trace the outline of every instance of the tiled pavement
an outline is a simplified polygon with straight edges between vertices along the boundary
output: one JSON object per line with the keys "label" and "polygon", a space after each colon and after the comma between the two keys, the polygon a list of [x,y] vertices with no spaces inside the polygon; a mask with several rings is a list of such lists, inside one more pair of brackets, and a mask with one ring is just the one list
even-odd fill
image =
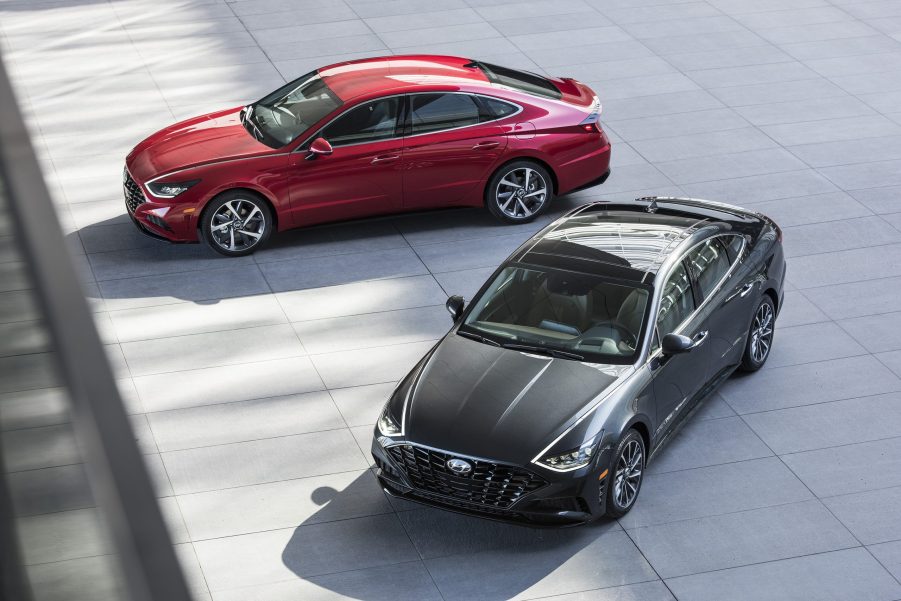
{"label": "tiled pavement", "polygon": [[[178,548],[198,600],[241,601],[312,599],[490,599],[551,597],[561,600],[901,600],[901,251],[901,0],[564,0],[533,2],[442,0],[0,0],[0,39],[63,223]],[[686,194],[752,206],[784,225],[790,288],[769,365],[755,376],[731,379],[652,466],[636,509],[624,519],[561,532],[510,527],[388,501],[375,485],[367,452],[372,422],[393,384],[450,324],[441,304],[449,293],[471,293],[502,257],[539,226],[499,227],[478,210],[407,216],[290,233],[250,259],[224,260],[197,246],[164,246],[141,237],[126,220],[119,189],[122,157],[139,138],[177,118],[248,101],[314,66],[360,56],[421,51],[460,54],[584,80],[599,91],[614,144],[613,175],[605,186],[557,201],[555,214],[590,198],[628,199],[645,193]],[[11,458],[18,503],[34,514],[22,523],[38,549],[28,558],[39,589],[53,599],[92,599],[92,557],[105,551],[101,540],[70,547],[58,542],[95,518],[66,427],[25,417],[2,423],[27,451]],[[53,402],[52,391],[20,392],[34,386],[26,353],[41,352],[45,342],[16,336],[34,313],[5,278],[0,301],[11,321],[0,326],[1,408]],[[66,505],[39,504],[50,480],[67,482],[73,493]],[[84,595],[54,589],[58,573],[84,574]]]}

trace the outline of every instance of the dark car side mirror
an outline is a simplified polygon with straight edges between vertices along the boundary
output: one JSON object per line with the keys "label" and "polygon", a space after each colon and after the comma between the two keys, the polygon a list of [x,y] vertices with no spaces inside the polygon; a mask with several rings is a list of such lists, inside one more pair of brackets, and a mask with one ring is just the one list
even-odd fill
{"label": "dark car side mirror", "polygon": [[685,353],[691,351],[695,345],[695,341],[690,338],[690,337],[678,334],[671,333],[665,335],[662,340],[661,348],[664,355],[671,355]]}
{"label": "dark car side mirror", "polygon": [[333,153],[333,149],[330,143],[326,139],[319,137],[314,139],[309,148],[306,158],[308,160],[314,159],[318,156],[327,156]]}
{"label": "dark car side mirror", "polygon": [[465,304],[465,299],[461,296],[455,295],[449,297],[446,302],[446,307],[452,318],[456,322],[460,317],[462,315]]}

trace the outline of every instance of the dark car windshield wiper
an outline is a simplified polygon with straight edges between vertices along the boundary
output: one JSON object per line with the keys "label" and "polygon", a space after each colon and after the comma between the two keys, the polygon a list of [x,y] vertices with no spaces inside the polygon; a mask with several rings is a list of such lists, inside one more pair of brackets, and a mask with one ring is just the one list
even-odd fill
{"label": "dark car windshield wiper", "polygon": [[544,354],[559,358],[562,358],[581,361],[584,360],[584,356],[574,353],[552,348],[515,343],[508,343],[501,346],[507,349],[516,350],[538,354]]}
{"label": "dark car windshield wiper", "polygon": [[458,330],[457,334],[471,339],[476,340],[482,343],[494,346],[502,346],[497,342],[487,338],[481,335],[475,333],[462,330]]}

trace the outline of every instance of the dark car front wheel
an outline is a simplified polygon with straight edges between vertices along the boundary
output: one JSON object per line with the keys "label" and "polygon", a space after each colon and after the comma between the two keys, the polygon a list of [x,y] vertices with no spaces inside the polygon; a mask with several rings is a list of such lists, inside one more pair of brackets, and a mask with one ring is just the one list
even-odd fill
{"label": "dark car front wheel", "polygon": [[740,367],[741,371],[752,372],[758,370],[764,365],[772,349],[776,313],[774,303],[768,295],[764,295],[757,308],[752,321]]}
{"label": "dark car front wheel", "polygon": [[213,200],[203,212],[201,227],[204,240],[216,252],[230,257],[248,255],[263,245],[271,233],[273,222],[271,212],[266,202],[252,194],[240,191],[226,192]]}
{"label": "dark car front wheel", "polygon": [[618,518],[626,514],[634,505],[640,491],[646,460],[646,452],[643,438],[636,430],[630,429],[620,440],[613,454],[607,478],[606,495],[606,512],[609,517]]}
{"label": "dark car front wheel", "polygon": [[489,182],[486,192],[486,204],[490,212],[500,220],[509,223],[523,223],[531,221],[547,209],[553,197],[553,186],[551,177],[545,168],[533,161],[521,160],[507,164],[496,172]]}

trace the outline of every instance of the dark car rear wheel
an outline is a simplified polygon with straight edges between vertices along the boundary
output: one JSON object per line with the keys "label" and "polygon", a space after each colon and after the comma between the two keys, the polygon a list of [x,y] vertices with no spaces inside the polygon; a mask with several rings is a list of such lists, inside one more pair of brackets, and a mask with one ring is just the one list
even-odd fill
{"label": "dark car rear wheel", "polygon": [[759,304],[754,314],[740,367],[741,371],[750,372],[758,370],[764,365],[771,351],[773,340],[775,321],[775,307],[773,301],[768,295],[764,295]]}
{"label": "dark car rear wheel", "polygon": [[524,223],[532,220],[545,211],[553,198],[553,181],[547,170],[536,162],[525,160],[510,162],[497,171],[488,183],[486,194],[486,205],[491,213],[500,220],[509,223]]}
{"label": "dark car rear wheel", "polygon": [[272,215],[267,203],[254,194],[243,191],[232,191],[220,195],[209,204],[202,214],[201,228],[204,240],[212,249],[221,254],[232,257],[251,254],[265,243],[271,233],[273,225]]}
{"label": "dark car rear wheel", "polygon": [[613,454],[607,478],[606,495],[606,512],[609,517],[618,518],[626,514],[634,505],[640,491],[646,459],[646,451],[643,438],[636,430],[630,429],[620,440]]}

